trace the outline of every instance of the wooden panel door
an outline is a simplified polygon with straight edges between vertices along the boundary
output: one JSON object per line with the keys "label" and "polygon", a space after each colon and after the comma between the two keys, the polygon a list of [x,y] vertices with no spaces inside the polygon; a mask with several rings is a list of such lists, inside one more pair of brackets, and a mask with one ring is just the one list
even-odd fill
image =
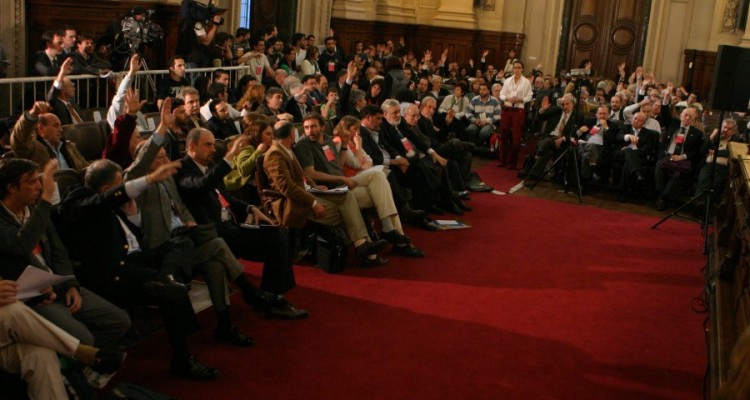
{"label": "wooden panel door", "polygon": [[592,60],[592,75],[596,77],[604,77],[612,79],[617,73],[618,64],[625,62],[629,71],[642,62],[646,39],[649,13],[651,4],[651,0],[611,0],[607,1],[589,0],[568,0],[566,4],[560,53],[562,57],[558,61],[558,70],[576,68],[585,59]]}

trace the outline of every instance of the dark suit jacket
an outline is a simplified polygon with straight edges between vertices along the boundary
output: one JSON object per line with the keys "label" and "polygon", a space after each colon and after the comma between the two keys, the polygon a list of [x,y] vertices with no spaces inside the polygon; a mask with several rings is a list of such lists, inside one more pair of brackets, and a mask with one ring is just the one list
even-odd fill
{"label": "dark suit jacket", "polygon": [[390,155],[391,159],[395,158],[398,154],[395,149],[392,148],[387,141],[385,141],[381,135],[378,143],[373,137],[374,133],[364,126],[360,126],[360,135],[362,139],[363,150],[370,156],[373,161],[373,165],[383,165],[384,161],[384,157],[381,148],[385,150]]}
{"label": "dark suit jacket", "polygon": [[[294,123],[302,123],[303,116],[299,105],[296,100],[293,98],[288,101],[285,107],[285,112],[286,112],[292,115],[294,119]],[[307,111],[309,114],[312,110],[309,106]]]}
{"label": "dark suit jacket", "polygon": [[[638,136],[639,143],[635,152],[641,159],[648,159],[651,157],[655,156],[659,143],[659,133],[653,130],[642,128]],[[617,146],[618,150],[628,146],[624,139],[625,135],[633,134],[633,127],[630,125],[626,125],[617,136]]]}
{"label": "dark suit jacket", "polygon": [[229,194],[224,184],[223,178],[231,171],[231,166],[223,160],[208,166],[208,171],[205,175],[191,157],[187,156],[181,159],[181,167],[175,176],[180,196],[198,224],[221,223],[221,212],[222,206],[216,191],[217,189],[230,204],[230,208],[239,222],[243,222],[246,217],[250,204]]}
{"label": "dark suit jacket", "polygon": [[[686,133],[685,141],[683,146],[684,154],[687,155],[689,161],[691,161],[691,165],[695,166],[700,162],[701,156],[701,150],[703,142],[703,132],[694,126],[690,126]],[[680,129],[680,124],[670,126],[661,142],[658,157],[660,159],[667,156],[667,152],[669,149],[672,139]]]}
{"label": "dark suit jacket", "polygon": [[59,72],[59,64],[56,66],[54,66],[44,50],[40,51],[37,51],[32,57],[29,70],[29,76],[56,76]]}
{"label": "dark suit jacket", "polygon": [[219,120],[215,117],[211,117],[206,123],[206,128],[210,130],[214,134],[215,138],[220,139],[225,139],[231,136],[237,135],[239,134],[233,120],[231,118],[223,121]]}
{"label": "dark suit jacket", "polygon": [[[61,125],[66,125],[74,123],[74,121],[68,108],[62,100],[58,99],[59,92],[61,91],[52,84],[47,96],[47,101],[52,108],[52,112],[57,115],[61,122]],[[76,102],[70,102],[76,112],[78,113],[79,117],[82,115],[82,109]]]}
{"label": "dark suit jacket", "polygon": [[[22,227],[14,216],[9,213],[5,207],[0,207],[0,260],[0,275],[3,279],[16,280],[28,265],[47,270],[44,266],[32,252],[38,243],[41,247],[41,254],[46,264],[54,273],[62,275],[74,275],[74,271],[66,249],[59,237],[52,223],[50,216],[52,205],[41,199],[35,206],[30,207],[31,211],[30,217]],[[61,283],[62,292],[58,291],[58,295],[67,291],[70,287],[79,286],[78,282],[75,278]]]}
{"label": "dark suit jacket", "polygon": [[[546,110],[540,110],[536,117],[541,121],[548,121],[543,132],[543,136],[550,135],[557,126],[563,115],[563,109],[558,106],[551,106]],[[568,140],[576,130],[575,125],[580,125],[584,122],[581,116],[575,109],[569,117],[563,130],[563,136]]]}

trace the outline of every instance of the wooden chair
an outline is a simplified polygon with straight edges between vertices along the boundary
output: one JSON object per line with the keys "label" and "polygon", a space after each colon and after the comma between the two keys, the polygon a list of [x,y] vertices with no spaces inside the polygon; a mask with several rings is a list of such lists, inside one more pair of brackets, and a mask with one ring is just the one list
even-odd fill
{"label": "wooden chair", "polygon": [[148,125],[147,127],[143,127],[150,131],[154,130],[159,126],[160,122],[160,112],[149,112],[151,113],[146,113],[144,114],[144,118],[146,121]]}
{"label": "wooden chair", "polygon": [[96,122],[82,122],[82,123],[63,125],[63,138],[72,141],[86,160],[94,160],[102,158],[102,153],[106,145],[107,137],[100,127],[100,124]]}

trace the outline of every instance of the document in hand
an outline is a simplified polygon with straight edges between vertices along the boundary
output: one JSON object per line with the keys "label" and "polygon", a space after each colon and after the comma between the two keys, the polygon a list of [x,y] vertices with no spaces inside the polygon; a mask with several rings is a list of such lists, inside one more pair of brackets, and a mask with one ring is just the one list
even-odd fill
{"label": "document in hand", "polygon": [[347,186],[341,186],[334,188],[330,188],[326,190],[322,190],[312,187],[311,186],[308,190],[309,193],[320,194],[344,194],[348,192],[349,190]]}
{"label": "document in hand", "polygon": [[31,298],[35,297],[40,295],[42,290],[73,278],[75,277],[71,275],[66,276],[58,275],[52,273],[29,265],[22,273],[17,280],[17,299],[22,301]]}

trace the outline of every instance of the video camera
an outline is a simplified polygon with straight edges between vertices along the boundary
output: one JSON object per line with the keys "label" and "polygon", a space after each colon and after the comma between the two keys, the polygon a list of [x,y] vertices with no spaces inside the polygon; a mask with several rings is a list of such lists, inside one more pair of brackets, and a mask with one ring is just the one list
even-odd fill
{"label": "video camera", "polygon": [[[138,50],[142,44],[149,44],[162,41],[164,33],[161,26],[152,21],[155,11],[151,10],[147,10],[137,7],[130,15],[122,19],[121,24],[121,32],[122,38],[129,46],[131,50]],[[142,19],[137,17],[142,15]]]}
{"label": "video camera", "polygon": [[181,14],[183,19],[189,19],[201,24],[204,26],[208,26],[210,24],[221,25],[225,22],[222,17],[218,23],[213,22],[213,18],[224,13],[226,9],[216,7],[212,5],[213,1],[209,0],[207,5],[201,3],[194,0],[183,0],[181,7]]}

